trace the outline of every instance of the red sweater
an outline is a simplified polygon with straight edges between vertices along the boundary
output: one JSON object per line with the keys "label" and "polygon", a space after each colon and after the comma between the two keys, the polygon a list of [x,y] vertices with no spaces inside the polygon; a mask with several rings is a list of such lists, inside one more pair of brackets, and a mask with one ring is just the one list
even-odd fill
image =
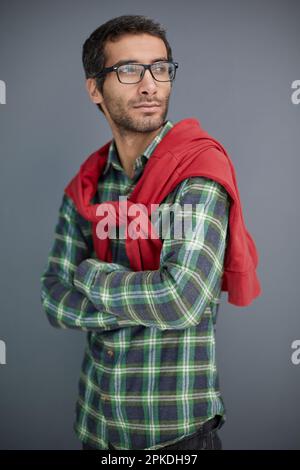
{"label": "red sweater", "polygon": [[107,160],[110,141],[89,156],[82,164],[79,171],[65,188],[65,192],[74,202],[79,213],[86,219],[92,222],[93,241],[96,254],[99,259],[108,262],[112,262],[109,237],[99,239],[97,225],[104,217],[109,226],[127,224],[127,228],[136,218],[138,214],[129,215],[130,205],[141,203],[147,208],[146,214],[142,212],[143,220],[139,219],[141,231],[146,237],[132,238],[126,227],[126,252],[133,271],[158,269],[162,244],[149,217],[153,208],[152,204],[160,204],[165,198],[182,180],[196,175],[212,179],[224,186],[231,198],[229,218],[229,236],[224,258],[224,271],[221,290],[228,292],[228,302],[240,306],[246,306],[262,293],[256,270],[258,263],[258,253],[253,239],[247,230],[243,217],[242,208],[233,164],[224,147],[204,130],[196,119],[190,118],[179,121],[172,127],[156,147],[130,197],[122,201],[109,201],[99,204],[89,204],[97,190],[98,183]]}

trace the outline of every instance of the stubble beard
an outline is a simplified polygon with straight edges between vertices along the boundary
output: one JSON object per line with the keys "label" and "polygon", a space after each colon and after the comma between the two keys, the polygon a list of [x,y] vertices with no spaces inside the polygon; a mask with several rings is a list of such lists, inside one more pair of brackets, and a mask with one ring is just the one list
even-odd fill
{"label": "stubble beard", "polygon": [[[159,113],[155,113],[155,115],[145,113],[134,109],[131,105],[130,108],[126,107],[121,99],[113,100],[108,97],[105,98],[105,105],[108,111],[110,118],[121,134],[134,133],[147,133],[152,132],[160,128],[164,123],[168,112],[169,100],[169,95],[161,104],[161,108],[159,109]],[[134,112],[136,116],[133,116]]]}

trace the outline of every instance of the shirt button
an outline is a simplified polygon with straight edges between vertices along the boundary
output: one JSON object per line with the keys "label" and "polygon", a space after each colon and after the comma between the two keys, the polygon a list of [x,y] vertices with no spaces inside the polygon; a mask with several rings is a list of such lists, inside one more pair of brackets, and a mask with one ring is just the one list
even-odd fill
{"label": "shirt button", "polygon": [[114,352],[112,350],[108,350],[107,353],[110,357],[113,357],[114,356]]}

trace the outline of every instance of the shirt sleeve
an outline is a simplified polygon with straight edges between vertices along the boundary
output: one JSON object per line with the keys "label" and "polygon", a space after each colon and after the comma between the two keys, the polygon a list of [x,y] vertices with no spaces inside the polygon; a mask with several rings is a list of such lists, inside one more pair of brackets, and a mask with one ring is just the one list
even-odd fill
{"label": "shirt sleeve", "polygon": [[46,267],[41,276],[41,302],[51,325],[58,328],[69,328],[80,329],[85,331],[92,330],[97,330],[99,331],[116,329],[121,327],[136,326],[136,321],[122,318],[104,312],[101,306],[97,307],[82,293],[73,285],[73,278],[76,267],[82,260],[88,258],[91,252],[91,247],[84,233],[80,222],[82,218],[77,212],[73,201],[64,193],[59,211],[59,216],[55,231],[54,242],[49,255]]}
{"label": "shirt sleeve", "polygon": [[[223,264],[227,238],[227,232],[230,202],[230,197],[223,186],[211,179],[200,177],[192,177],[184,181],[175,199],[180,208],[171,221],[168,236],[163,239],[159,269],[140,271],[125,270],[121,265],[107,263],[93,259],[87,259],[80,263],[74,275],[74,285],[87,296],[96,307],[120,318],[134,321],[142,325],[164,329],[183,329],[198,324],[205,309],[220,292],[220,286],[224,269]],[[180,214],[185,225],[191,230],[184,230],[181,238],[175,236],[174,229]]]}

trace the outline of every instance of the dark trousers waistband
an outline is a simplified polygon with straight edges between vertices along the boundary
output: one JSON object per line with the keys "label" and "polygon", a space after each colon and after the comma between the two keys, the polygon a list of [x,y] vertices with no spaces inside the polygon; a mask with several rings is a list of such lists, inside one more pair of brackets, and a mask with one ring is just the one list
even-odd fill
{"label": "dark trousers waistband", "polygon": [[204,435],[210,432],[215,429],[220,429],[224,421],[223,417],[221,415],[217,415],[212,418],[204,423],[195,433],[190,436],[196,435]]}

